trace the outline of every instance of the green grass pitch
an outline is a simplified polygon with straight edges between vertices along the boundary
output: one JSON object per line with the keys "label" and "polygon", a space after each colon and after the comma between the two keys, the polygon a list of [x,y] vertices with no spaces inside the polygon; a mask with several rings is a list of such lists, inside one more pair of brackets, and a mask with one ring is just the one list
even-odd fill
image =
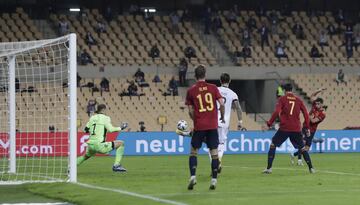
{"label": "green grass pitch", "polygon": [[[188,156],[183,156],[125,157],[123,162],[129,173],[113,173],[111,169],[114,157],[99,157],[88,160],[78,168],[78,182],[113,190],[101,190],[83,187],[76,184],[64,183],[36,184],[28,184],[17,186],[0,186],[0,203],[9,202],[40,202],[65,201],[75,204],[154,204],[217,204],[249,204],[253,205],[276,204],[337,205],[341,204],[348,205],[360,205],[360,153],[349,153],[347,154],[311,154],[313,163],[318,172],[310,175],[306,166],[302,167],[290,165],[289,156],[284,154],[278,154],[275,159],[272,174],[268,176],[260,173],[266,167],[267,155],[225,155],[223,162],[224,168],[218,180],[217,190],[209,191],[210,175],[210,165],[208,156],[199,156],[197,174],[198,183],[192,191],[186,190],[189,177],[188,164]],[[126,191],[170,201],[160,202],[120,193],[115,190]]]}

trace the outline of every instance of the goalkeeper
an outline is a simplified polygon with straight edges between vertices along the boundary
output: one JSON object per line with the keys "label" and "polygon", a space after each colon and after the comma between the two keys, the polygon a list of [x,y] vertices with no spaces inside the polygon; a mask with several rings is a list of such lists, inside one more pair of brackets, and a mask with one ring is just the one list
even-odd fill
{"label": "goalkeeper", "polygon": [[91,116],[85,128],[85,132],[90,134],[90,137],[87,143],[87,147],[85,155],[77,158],[77,164],[78,166],[83,162],[93,156],[97,153],[106,154],[115,149],[116,151],[116,155],[114,164],[112,168],[114,172],[126,172],[126,169],[121,165],[121,161],[124,153],[124,142],[120,140],[116,140],[111,142],[105,142],[107,132],[118,132],[123,130],[129,125],[126,123],[122,123],[121,127],[114,127],[112,126],[110,117],[104,114],[107,107],[103,104],[99,104],[96,111],[95,115]]}

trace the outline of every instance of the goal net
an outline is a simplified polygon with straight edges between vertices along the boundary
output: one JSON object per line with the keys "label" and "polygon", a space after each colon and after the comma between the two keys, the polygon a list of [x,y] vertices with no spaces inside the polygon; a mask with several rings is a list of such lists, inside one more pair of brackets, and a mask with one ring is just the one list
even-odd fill
{"label": "goal net", "polygon": [[0,184],[9,183],[63,181],[76,182],[76,144],[77,140],[76,115],[76,34],[72,34],[55,39],[21,42],[0,43]]}

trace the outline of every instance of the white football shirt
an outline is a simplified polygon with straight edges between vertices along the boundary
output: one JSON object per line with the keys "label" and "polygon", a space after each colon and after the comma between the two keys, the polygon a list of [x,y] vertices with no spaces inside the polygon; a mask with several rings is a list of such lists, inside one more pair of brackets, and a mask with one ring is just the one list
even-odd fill
{"label": "white football shirt", "polygon": [[[234,100],[238,100],[238,97],[236,93],[230,89],[226,87],[218,87],[219,91],[221,95],[224,99],[225,109],[224,117],[225,119],[225,123],[222,123],[220,120],[221,115],[220,114],[220,109],[218,109],[219,111],[218,116],[219,120],[218,125],[220,127],[224,127],[228,128],[230,124],[230,119],[232,107],[232,104]],[[219,105],[218,106],[219,108]]]}

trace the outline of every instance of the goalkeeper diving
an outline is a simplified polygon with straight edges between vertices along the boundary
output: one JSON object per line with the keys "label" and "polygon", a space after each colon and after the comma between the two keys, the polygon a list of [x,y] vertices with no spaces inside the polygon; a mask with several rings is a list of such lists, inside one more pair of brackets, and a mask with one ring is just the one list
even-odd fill
{"label": "goalkeeper diving", "polygon": [[106,105],[100,103],[97,107],[96,114],[90,117],[89,121],[88,121],[84,130],[85,132],[90,134],[89,140],[87,142],[87,147],[86,152],[84,155],[77,158],[77,164],[78,166],[86,160],[98,153],[104,154],[108,154],[111,150],[116,150],[115,162],[112,168],[113,172],[126,172],[126,169],[121,165],[121,161],[124,153],[124,142],[120,140],[116,140],[111,142],[105,142],[107,132],[118,132],[123,130],[127,128],[128,123],[122,123],[120,127],[115,127],[111,124],[111,120],[109,116],[105,115]]}

